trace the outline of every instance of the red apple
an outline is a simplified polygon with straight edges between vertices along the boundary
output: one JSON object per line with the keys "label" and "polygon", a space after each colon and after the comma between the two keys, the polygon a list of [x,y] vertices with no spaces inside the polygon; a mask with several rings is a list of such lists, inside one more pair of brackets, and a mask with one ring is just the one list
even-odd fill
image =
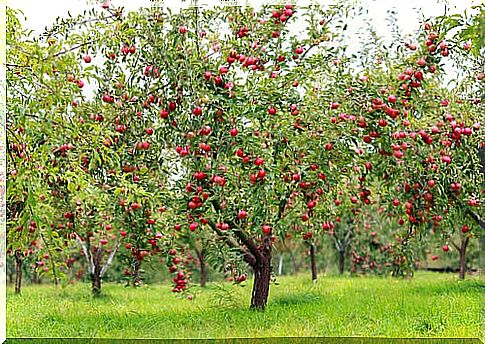
{"label": "red apple", "polygon": [[262,232],[266,235],[270,235],[271,233],[271,227],[267,225],[263,225],[262,228]]}
{"label": "red apple", "polygon": [[238,219],[242,220],[243,219],[247,217],[247,212],[243,210],[240,210],[238,213]]}

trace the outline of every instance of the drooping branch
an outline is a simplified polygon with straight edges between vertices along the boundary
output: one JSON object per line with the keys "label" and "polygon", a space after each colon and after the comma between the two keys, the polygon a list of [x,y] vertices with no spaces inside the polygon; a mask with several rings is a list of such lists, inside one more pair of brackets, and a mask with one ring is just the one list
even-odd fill
{"label": "drooping branch", "polygon": [[[41,238],[45,245],[49,254],[49,259],[52,267],[52,271],[54,279],[54,284],[57,286],[59,278],[58,278],[54,260],[53,257],[53,253],[51,247],[49,243],[46,239],[42,231],[39,231]],[[28,206],[28,207],[31,214],[33,216],[35,215],[31,205]],[[27,188],[23,190],[27,191]]]}

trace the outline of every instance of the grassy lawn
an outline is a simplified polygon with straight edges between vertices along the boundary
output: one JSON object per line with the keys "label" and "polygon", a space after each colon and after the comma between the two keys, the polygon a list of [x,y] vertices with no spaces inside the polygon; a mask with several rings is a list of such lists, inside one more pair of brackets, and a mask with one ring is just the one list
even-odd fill
{"label": "grassy lawn", "polygon": [[89,337],[132,338],[195,338],[317,336],[442,337],[485,337],[480,320],[484,313],[484,308],[480,301],[485,284],[476,277],[463,281],[458,281],[455,275],[419,273],[412,280],[372,277],[343,278],[337,277],[321,277],[315,285],[311,283],[309,275],[278,278],[278,285],[271,285],[269,305],[265,312],[251,312],[248,308],[251,290],[251,280],[243,287],[227,284],[210,284],[204,291],[197,287],[192,288],[193,300],[178,298],[171,293],[169,286],[151,285],[136,290],[113,284],[103,285],[104,296],[95,300],[91,297],[88,283],[56,288],[52,286],[28,286],[24,288],[21,296],[14,295],[11,287],[7,291],[7,337]]}

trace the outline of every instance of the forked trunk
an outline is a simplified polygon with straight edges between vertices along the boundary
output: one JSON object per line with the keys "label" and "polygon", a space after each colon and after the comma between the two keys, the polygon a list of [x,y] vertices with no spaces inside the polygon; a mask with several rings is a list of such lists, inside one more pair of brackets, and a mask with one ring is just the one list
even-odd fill
{"label": "forked trunk", "polygon": [[343,250],[339,250],[338,252],[339,256],[338,266],[339,270],[339,274],[342,275],[344,273],[345,265],[345,253],[347,253]]}
{"label": "forked trunk", "polygon": [[22,273],[23,259],[22,254],[20,250],[16,250],[15,252],[16,268],[15,288],[15,294],[20,294],[21,290],[22,278]]}
{"label": "forked trunk", "polygon": [[254,277],[254,282],[252,292],[251,304],[250,308],[253,310],[264,310],[266,306],[269,293],[269,289],[271,278],[271,243],[269,238],[264,237],[261,251],[262,255],[262,261],[257,263],[253,265]]}
{"label": "forked trunk", "polygon": [[316,282],[317,278],[317,270],[315,252],[315,245],[312,243],[310,246],[310,250],[311,266],[312,282]]}
{"label": "forked trunk", "polygon": [[469,237],[464,238],[466,239],[462,239],[461,243],[460,252],[460,271],[459,275],[460,279],[464,280],[465,279],[466,269],[466,251],[469,239]]}

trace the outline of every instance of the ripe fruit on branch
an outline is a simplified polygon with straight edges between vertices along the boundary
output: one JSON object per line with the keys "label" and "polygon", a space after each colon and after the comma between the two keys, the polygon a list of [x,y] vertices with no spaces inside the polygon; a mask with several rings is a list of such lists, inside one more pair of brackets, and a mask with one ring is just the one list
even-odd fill
{"label": "ripe fruit on branch", "polygon": [[111,96],[107,94],[103,94],[102,97],[102,101],[106,102],[107,103],[112,103],[114,102],[114,98]]}
{"label": "ripe fruit on branch", "polygon": [[240,210],[238,213],[238,219],[241,220],[247,217],[247,212],[243,210]]}
{"label": "ripe fruit on branch", "polygon": [[450,156],[445,155],[441,157],[441,160],[443,163],[450,164],[452,160]]}
{"label": "ripe fruit on branch", "polygon": [[196,173],[195,171],[194,177],[198,180],[202,180],[206,178],[207,176],[207,174],[203,172],[199,171],[197,171]]}
{"label": "ripe fruit on branch", "polygon": [[264,159],[263,159],[259,157],[257,157],[254,161],[254,165],[259,166],[263,165],[264,163]]}
{"label": "ripe fruit on branch", "polygon": [[105,0],[100,6],[104,9],[108,9],[110,6],[110,0]]}
{"label": "ripe fruit on branch", "polygon": [[263,234],[268,235],[272,234],[271,233],[271,227],[268,225],[264,225],[263,224],[262,229]]}
{"label": "ripe fruit on branch", "polygon": [[169,113],[166,109],[162,109],[161,111],[160,109],[160,117],[163,119],[167,119],[169,114]]}

